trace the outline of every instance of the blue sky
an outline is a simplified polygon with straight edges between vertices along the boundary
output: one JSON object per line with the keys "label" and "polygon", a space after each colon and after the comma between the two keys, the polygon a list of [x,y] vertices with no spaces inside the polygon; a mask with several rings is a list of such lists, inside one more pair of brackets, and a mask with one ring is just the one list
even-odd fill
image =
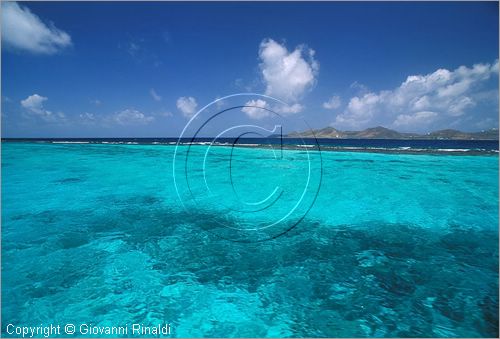
{"label": "blue sky", "polygon": [[[281,2],[210,3],[134,2],[28,2],[4,3],[2,13],[2,136],[7,137],[157,137],[178,136],[189,119],[196,111],[216,98],[235,93],[248,91],[270,95],[288,102],[279,113],[305,119],[314,128],[333,126],[342,130],[356,130],[380,125],[402,131],[422,132],[450,128],[472,131],[498,127],[498,2],[374,3],[348,2],[285,3]],[[248,108],[243,114],[248,121],[264,121],[266,116]],[[252,100],[254,105],[277,109],[267,100]]]}

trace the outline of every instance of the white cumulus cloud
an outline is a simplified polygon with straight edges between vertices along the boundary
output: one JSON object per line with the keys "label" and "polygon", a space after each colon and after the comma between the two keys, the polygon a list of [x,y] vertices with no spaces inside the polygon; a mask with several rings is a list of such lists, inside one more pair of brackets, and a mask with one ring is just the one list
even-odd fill
{"label": "white cumulus cloud", "polygon": [[286,116],[286,115],[299,113],[300,112],[304,109],[304,106],[302,104],[296,103],[295,104],[287,105],[276,105],[276,107],[274,107],[275,112],[279,113]]}
{"label": "white cumulus cloud", "polygon": [[43,104],[44,100],[45,101],[49,99],[46,97],[41,96],[37,94],[34,94],[21,101],[21,106],[35,113],[40,114],[44,111]]}
{"label": "white cumulus cloud", "polygon": [[245,103],[245,107],[242,108],[242,112],[244,112],[249,117],[253,119],[261,119],[266,117],[270,115],[270,112],[266,109],[269,109],[269,104],[264,100],[258,99],[256,100],[251,100]]}
{"label": "white cumulus cloud", "polygon": [[284,116],[298,113],[303,110],[304,106],[298,103],[290,105],[286,105],[280,104],[270,105],[267,101],[260,99],[253,99],[246,102],[244,106],[248,106],[242,108],[242,112],[246,113],[247,116],[253,119],[260,119],[274,115],[272,112],[280,114]]}
{"label": "white cumulus cloud", "polygon": [[470,113],[470,108],[474,107],[482,94],[480,86],[494,75],[498,75],[498,59],[492,64],[477,64],[470,67],[462,66],[452,71],[445,69],[439,69],[432,73],[424,75],[411,75],[395,89],[377,92],[369,92],[350,98],[346,108],[341,114],[337,115],[333,125],[343,128],[364,128],[382,124],[388,126],[410,126],[413,124],[422,126],[438,119],[444,123],[450,124],[457,118]]}
{"label": "white cumulus cloud", "polygon": [[341,100],[339,96],[336,96],[334,95],[327,101],[323,103],[323,107],[326,109],[330,109],[333,110],[339,108],[341,105]]}
{"label": "white cumulus cloud", "polygon": [[198,105],[194,97],[179,97],[177,101],[177,108],[182,112],[184,116],[189,118],[193,116],[196,112],[196,109]]}
{"label": "white cumulus cloud", "polygon": [[71,45],[71,38],[69,34],[57,28],[51,23],[46,24],[42,22],[40,18],[34,14],[26,7],[22,7],[15,2],[1,2],[2,12],[1,18],[2,24],[2,42],[6,47],[38,54],[54,54]]}
{"label": "white cumulus cloud", "polygon": [[399,114],[394,122],[394,126],[402,126],[419,127],[426,126],[433,122],[438,115],[436,112],[426,111],[420,111],[422,112],[417,112],[413,114]]}
{"label": "white cumulus cloud", "polygon": [[288,102],[296,102],[302,97],[304,93],[314,85],[319,71],[319,64],[314,58],[315,51],[304,46],[298,46],[291,52],[283,45],[271,39],[264,39],[260,45],[259,56],[261,61],[260,67],[266,87],[266,94]]}
{"label": "white cumulus cloud", "polygon": [[116,123],[120,125],[144,125],[154,121],[154,117],[146,115],[138,110],[129,108],[116,113],[110,118]]}
{"label": "white cumulus cloud", "polygon": [[48,98],[37,94],[29,95],[25,100],[21,100],[21,106],[26,109],[27,112],[33,116],[39,117],[41,119],[47,122],[62,122],[66,120],[65,113],[61,112],[54,113],[44,108],[43,103],[48,100]]}

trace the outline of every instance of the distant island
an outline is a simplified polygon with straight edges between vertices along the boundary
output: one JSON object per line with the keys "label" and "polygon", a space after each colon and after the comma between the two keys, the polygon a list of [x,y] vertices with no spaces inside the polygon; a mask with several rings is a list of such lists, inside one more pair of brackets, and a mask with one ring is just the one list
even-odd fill
{"label": "distant island", "polygon": [[338,130],[332,127],[327,127],[310,131],[298,132],[292,132],[283,136],[288,138],[299,137],[312,137],[321,138],[344,139],[412,139],[435,140],[499,140],[499,131],[497,128],[476,132],[467,132],[451,129],[440,130],[425,134],[411,133],[402,133],[380,126],[376,127],[368,128],[361,131],[344,131]]}

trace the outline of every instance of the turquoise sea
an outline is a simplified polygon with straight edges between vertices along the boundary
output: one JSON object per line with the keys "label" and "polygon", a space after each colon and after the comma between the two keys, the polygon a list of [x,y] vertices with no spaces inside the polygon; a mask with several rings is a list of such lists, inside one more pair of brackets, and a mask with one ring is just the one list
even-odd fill
{"label": "turquoise sea", "polygon": [[[498,266],[499,164],[497,155],[413,154],[327,151],[308,159],[306,150],[282,150],[277,154],[269,148],[191,146],[188,161],[181,156],[173,169],[175,145],[79,144],[21,142],[3,142],[2,147],[2,336],[8,336],[6,325],[27,326],[74,323],[106,326],[170,324],[174,337],[498,337]],[[263,210],[255,207],[262,201],[270,203]],[[187,155],[188,145],[177,149]],[[286,213],[298,200],[297,209]],[[226,161],[231,150],[231,167]]]}

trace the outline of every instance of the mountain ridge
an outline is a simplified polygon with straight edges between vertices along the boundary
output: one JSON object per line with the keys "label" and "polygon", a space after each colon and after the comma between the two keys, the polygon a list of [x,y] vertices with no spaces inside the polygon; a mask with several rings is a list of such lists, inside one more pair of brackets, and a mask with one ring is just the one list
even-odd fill
{"label": "mountain ridge", "polygon": [[465,132],[453,129],[443,129],[424,134],[414,133],[406,133],[400,132],[380,126],[368,128],[360,131],[342,131],[330,126],[320,129],[315,129],[311,131],[299,132],[295,131],[283,136],[286,137],[313,137],[320,138],[343,139],[409,139],[438,140],[499,140],[499,130],[495,128],[487,130],[483,130],[478,132]]}

